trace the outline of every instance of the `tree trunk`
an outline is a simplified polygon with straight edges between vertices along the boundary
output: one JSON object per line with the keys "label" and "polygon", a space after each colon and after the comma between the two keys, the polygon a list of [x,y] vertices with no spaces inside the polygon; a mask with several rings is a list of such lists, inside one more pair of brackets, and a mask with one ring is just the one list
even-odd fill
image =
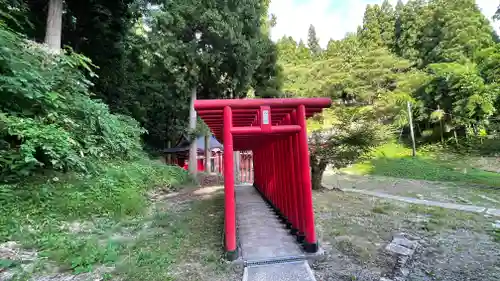
{"label": "tree trunk", "polygon": [[441,143],[444,143],[444,128],[442,119],[440,119],[440,131]]}
{"label": "tree trunk", "polygon": [[[167,164],[173,164],[172,156],[173,155],[169,153],[169,154],[166,155],[166,160]],[[167,148],[171,148],[171,141],[168,141],[167,144]]]}
{"label": "tree trunk", "polygon": [[317,161],[311,161],[311,171],[312,189],[315,190],[319,190],[323,189],[322,183],[322,179],[324,171],[326,170],[327,164],[326,162],[321,161],[315,162]]}
{"label": "tree trunk", "polygon": [[204,139],[205,147],[205,171],[206,173],[210,173],[211,171],[211,156],[210,141],[210,137],[212,137],[208,134],[206,134]]}
{"label": "tree trunk", "polygon": [[45,42],[48,45],[49,49],[55,52],[59,52],[61,48],[62,21],[63,4],[63,0],[49,0],[49,4],[47,18]]}
{"label": "tree trunk", "polygon": [[[197,142],[196,144],[197,139],[196,136],[195,136],[191,143],[189,153],[189,171],[192,175],[196,175],[198,167],[197,162]],[[196,112],[194,108],[194,103],[196,99],[196,87],[194,87],[192,91],[191,96],[190,113],[189,128],[191,132],[194,132],[196,128],[196,120],[197,122]]]}
{"label": "tree trunk", "polygon": [[233,152],[234,166],[234,178],[235,176],[234,182],[237,184],[241,184],[241,180],[240,161],[240,151],[235,151]]}

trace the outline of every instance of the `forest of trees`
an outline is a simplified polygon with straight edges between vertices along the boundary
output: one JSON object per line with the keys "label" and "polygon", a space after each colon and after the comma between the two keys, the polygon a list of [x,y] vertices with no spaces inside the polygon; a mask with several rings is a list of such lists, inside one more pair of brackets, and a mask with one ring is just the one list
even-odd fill
{"label": "forest of trees", "polygon": [[252,92],[261,97],[277,95],[281,86],[275,45],[270,39],[269,32],[273,19],[268,17],[269,0],[256,0],[239,3],[229,0],[220,1],[122,0],[0,0],[0,134],[0,156],[1,180],[16,178],[42,168],[61,170],[88,169],[94,158],[104,159],[128,155],[142,148],[143,143],[148,150],[158,151],[175,142],[187,129],[191,91],[196,90],[198,98],[241,98]]}
{"label": "forest of trees", "polygon": [[[421,141],[463,143],[458,140],[467,138],[468,142],[496,137],[500,118],[500,46],[491,21],[482,14],[474,0],[410,0],[405,4],[400,0],[394,8],[388,0],[378,5],[367,5],[362,26],[341,40],[330,40],[326,48],[321,48],[313,25],[309,27],[307,43],[286,36],[274,43],[270,38],[271,29],[278,19],[268,14],[269,0],[236,1],[168,0],[0,0],[0,106],[0,152],[2,179],[28,174],[41,167],[63,170],[88,169],[90,158],[129,157],[145,144],[148,149],[161,150],[187,131],[190,94],[195,89],[199,98],[241,98],[249,95],[259,97],[331,97],[337,103],[320,118],[311,123],[313,129],[330,129],[330,134],[315,134],[311,139],[313,171],[317,181],[328,164],[344,166],[384,139],[407,133],[409,127],[407,104],[411,104],[417,138]],[[55,54],[36,42],[46,42],[50,49],[63,48]],[[379,132],[392,132],[391,136]],[[499,10],[494,18],[500,18]]]}
{"label": "forest of trees", "polygon": [[[279,63],[284,69],[284,91],[287,96],[315,97],[322,96],[330,97],[338,102],[325,116],[320,125],[335,130],[326,138],[322,136],[311,139],[320,148],[312,152],[313,176],[317,183],[328,163],[341,168],[384,138],[377,131],[393,131],[392,137],[409,132],[407,103],[411,104],[417,139],[422,142],[448,142],[470,145],[487,137],[496,139],[500,125],[500,46],[491,21],[482,14],[474,0],[410,0],[405,4],[401,1],[394,7],[386,0],[379,5],[367,5],[362,24],[356,33],[347,34],[343,40],[330,40],[323,51],[319,46],[314,27],[309,28],[307,44],[285,36],[278,41]],[[458,141],[467,137],[467,141]]]}

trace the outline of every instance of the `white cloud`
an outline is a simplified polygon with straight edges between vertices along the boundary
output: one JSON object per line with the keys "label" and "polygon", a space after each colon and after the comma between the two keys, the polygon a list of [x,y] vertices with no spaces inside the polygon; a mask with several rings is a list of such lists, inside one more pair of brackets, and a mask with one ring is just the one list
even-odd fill
{"label": "white cloud", "polygon": [[[365,8],[367,4],[380,4],[383,0],[271,0],[270,12],[277,16],[277,25],[272,29],[271,34],[273,40],[277,40],[284,35],[291,36],[298,40],[301,39],[306,43],[308,30],[310,24],[314,25],[322,47],[325,47],[330,38],[337,39],[342,39],[347,32],[355,32],[360,24],[361,25]],[[478,5],[490,20],[498,5],[498,1],[490,0],[477,0]],[[398,0],[390,0],[394,5]],[[498,31],[499,25],[496,25]]]}

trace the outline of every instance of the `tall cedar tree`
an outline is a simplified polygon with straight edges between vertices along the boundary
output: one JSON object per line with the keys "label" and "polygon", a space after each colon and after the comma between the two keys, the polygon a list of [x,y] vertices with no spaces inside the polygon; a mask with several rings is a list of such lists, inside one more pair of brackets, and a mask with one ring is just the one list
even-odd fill
{"label": "tall cedar tree", "polygon": [[409,0],[407,4],[404,7],[400,15],[400,34],[395,46],[399,52],[398,55],[413,61],[420,61],[420,48],[422,44],[421,40],[423,35],[423,30],[429,20],[430,20],[427,6],[424,0]]}
{"label": "tall cedar tree", "polygon": [[475,53],[479,50],[492,46],[494,42],[494,32],[489,22],[479,9],[475,0],[432,0],[429,5],[432,15],[424,29],[423,45],[421,49],[421,59],[424,65],[437,62],[465,62],[474,58]]}
{"label": "tall cedar tree", "polygon": [[364,46],[374,48],[383,46],[384,42],[382,38],[382,28],[380,22],[380,5],[367,5],[364,15],[363,22],[363,27],[360,35]]}
{"label": "tall cedar tree", "polygon": [[308,46],[313,56],[316,56],[320,54],[321,52],[321,48],[319,44],[319,40],[316,34],[315,28],[312,24],[309,26],[308,33]]}
{"label": "tall cedar tree", "polygon": [[380,9],[380,13],[378,17],[381,30],[381,35],[384,46],[390,49],[394,49],[395,33],[395,28],[396,20],[395,13],[394,9],[388,0],[384,0],[382,4]]}
{"label": "tall cedar tree", "polygon": [[404,11],[405,4],[401,1],[403,0],[398,0],[398,1],[395,8],[395,16],[394,37],[394,41],[391,46],[393,46],[392,51],[399,55],[401,55],[401,49],[400,51],[401,46],[398,43],[401,37],[402,31],[402,23],[403,23],[402,19],[402,15]]}

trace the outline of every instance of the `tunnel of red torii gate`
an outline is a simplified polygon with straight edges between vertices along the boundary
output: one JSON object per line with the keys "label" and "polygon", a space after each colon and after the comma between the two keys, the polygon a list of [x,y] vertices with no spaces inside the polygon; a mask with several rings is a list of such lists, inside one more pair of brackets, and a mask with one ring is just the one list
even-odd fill
{"label": "tunnel of red torii gate", "polygon": [[[254,186],[264,199],[275,211],[290,230],[290,234],[295,236],[306,252],[315,252],[319,249],[315,229],[309,155],[307,137],[306,119],[332,105],[329,98],[291,98],[289,99],[242,99],[196,100],[194,106],[198,114],[209,127],[214,135],[224,145],[224,167],[233,167],[233,151],[251,150],[253,154],[254,180]],[[234,169],[224,169],[225,223],[224,236],[226,255],[232,261],[238,257],[236,230],[236,214],[234,176]]]}

